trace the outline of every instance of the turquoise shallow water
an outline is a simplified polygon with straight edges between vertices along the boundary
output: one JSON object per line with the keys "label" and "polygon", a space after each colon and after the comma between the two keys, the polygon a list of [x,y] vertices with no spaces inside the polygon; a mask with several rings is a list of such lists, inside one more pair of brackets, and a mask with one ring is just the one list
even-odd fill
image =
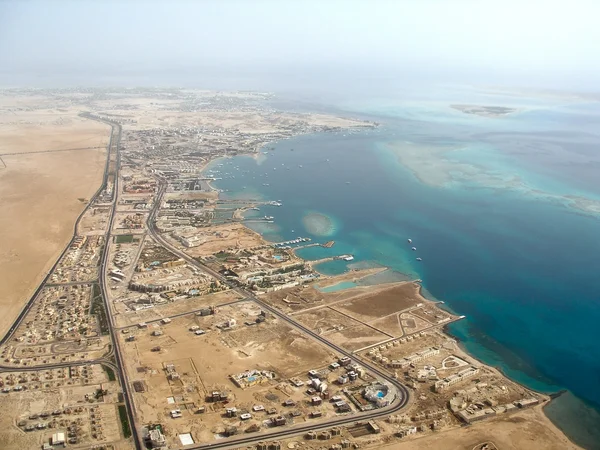
{"label": "turquoise shallow water", "polygon": [[318,289],[322,292],[326,293],[331,292],[335,292],[341,290],[352,288],[357,286],[357,284],[353,282],[349,281],[344,281],[346,282],[342,282],[329,286],[325,287],[321,287],[317,286]]}
{"label": "turquoise shallow water", "polygon": [[[566,206],[563,195],[583,196],[594,201],[600,193],[600,173],[597,149],[600,141],[585,118],[594,117],[599,111],[591,106],[537,104],[534,111],[503,119],[466,118],[437,104],[406,111],[399,106],[386,105],[383,112],[372,105],[365,115],[383,122],[381,129],[354,134],[342,133],[306,136],[278,143],[262,162],[242,157],[225,161],[222,171],[235,171],[236,179],[226,179],[216,183],[232,197],[251,190],[254,197],[283,201],[283,207],[262,206],[260,214],[275,216],[275,224],[251,226],[275,242],[306,235],[319,242],[333,238],[337,243],[330,249],[315,247],[298,250],[299,256],[310,260],[346,253],[355,255],[355,263],[370,262],[384,265],[410,277],[422,279],[427,292],[467,319],[451,325],[449,330],[473,356],[502,369],[510,377],[534,389],[546,392],[570,391],[547,408],[548,415],[574,440],[586,448],[600,448],[600,356],[598,324],[600,320],[599,216]],[[387,145],[400,139],[426,146],[452,145],[467,146],[472,150],[453,153],[452,163],[475,164],[475,176],[453,172],[465,167],[448,164],[435,170],[449,173],[453,182],[441,185],[427,181],[398,158],[399,154]],[[335,261],[318,266],[321,272],[332,275],[347,270],[348,262]],[[438,159],[423,151],[415,161],[440,165]],[[316,214],[328,217],[315,229],[305,217]],[[522,183],[517,186],[497,182],[516,174]],[[406,239],[411,238],[418,251],[413,252]]]}

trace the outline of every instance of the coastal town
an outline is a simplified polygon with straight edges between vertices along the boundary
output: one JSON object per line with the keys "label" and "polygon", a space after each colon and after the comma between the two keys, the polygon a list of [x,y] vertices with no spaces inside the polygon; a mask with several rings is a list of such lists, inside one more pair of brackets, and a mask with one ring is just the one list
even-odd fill
{"label": "coastal town", "polygon": [[[272,243],[248,226],[250,221],[268,224],[275,219],[264,208],[286,208],[279,199],[230,198],[215,186],[220,179],[235,176],[231,158],[238,156],[267,157],[275,142],[316,133],[361,133],[379,124],[361,119],[283,111],[271,106],[272,94],[255,92],[219,92],[158,89],[29,89],[0,91],[3,122],[12,126],[65,127],[78,123],[101,127],[105,140],[93,151],[102,151],[98,182],[92,195],[82,198],[71,237],[13,317],[9,317],[0,345],[0,399],[3,448],[186,449],[208,448],[273,450],[285,448],[322,449],[371,448],[414,442],[459,431],[476,430],[479,422],[492,424],[540,409],[550,397],[527,389],[467,354],[444,328],[464,318],[422,295],[420,279],[376,283],[386,267],[348,268],[340,276],[320,274],[318,265],[331,260],[350,264],[355,255],[338,251],[334,240],[299,231],[293,238]],[[330,256],[314,261],[301,259],[297,250],[311,247],[329,249]],[[468,448],[502,450],[489,440],[475,437]],[[91,151],[86,142],[76,147]]]}

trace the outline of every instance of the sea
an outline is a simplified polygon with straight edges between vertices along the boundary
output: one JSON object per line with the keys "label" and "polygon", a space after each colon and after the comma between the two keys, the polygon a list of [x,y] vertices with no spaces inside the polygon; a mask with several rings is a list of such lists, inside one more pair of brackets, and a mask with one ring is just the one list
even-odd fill
{"label": "sea", "polygon": [[[355,260],[326,262],[317,267],[322,274],[339,274],[351,268],[384,266],[390,268],[376,282],[421,278],[427,296],[465,318],[446,328],[470,354],[531,389],[556,395],[544,412],[571,440],[587,449],[600,449],[600,127],[600,103],[580,97],[455,86],[444,86],[421,91],[407,90],[379,96],[323,95],[310,98],[283,94],[270,101],[268,106],[303,113],[313,111],[377,122],[377,128],[304,135],[269,144],[255,157],[244,156],[215,160],[205,171],[223,179],[213,182],[225,198],[279,201],[281,206],[263,206],[247,214],[248,225],[270,241],[279,242],[302,236],[317,242],[336,241],[332,248],[311,247],[297,251],[299,256],[311,260],[351,253]],[[504,106],[516,109],[513,113],[499,117],[484,117],[459,111],[451,106],[459,104]],[[274,218],[272,223],[258,219],[266,215]]]}

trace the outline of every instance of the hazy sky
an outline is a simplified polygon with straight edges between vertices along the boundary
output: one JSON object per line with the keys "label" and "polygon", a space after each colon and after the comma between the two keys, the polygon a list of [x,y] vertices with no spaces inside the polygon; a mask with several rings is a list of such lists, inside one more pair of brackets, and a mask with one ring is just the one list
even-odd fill
{"label": "hazy sky", "polygon": [[41,76],[44,71],[66,70],[131,71],[194,67],[206,67],[215,70],[226,67],[247,70],[310,70],[315,67],[337,69],[342,67],[421,74],[442,79],[445,75],[478,74],[511,78],[540,76],[561,83],[590,85],[600,77],[600,0],[541,1],[533,0],[368,0],[361,1],[343,0],[246,0],[184,1],[134,0],[32,1],[0,1],[0,71],[9,72],[29,71]]}

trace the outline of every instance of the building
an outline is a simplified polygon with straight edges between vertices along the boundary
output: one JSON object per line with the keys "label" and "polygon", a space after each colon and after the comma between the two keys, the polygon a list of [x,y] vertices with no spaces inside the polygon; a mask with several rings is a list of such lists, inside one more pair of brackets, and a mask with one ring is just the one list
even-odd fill
{"label": "building", "polygon": [[231,380],[233,381],[235,385],[243,389],[264,383],[270,380],[275,379],[276,376],[274,372],[254,370],[248,371],[233,375],[230,375]]}
{"label": "building", "polygon": [[416,434],[417,430],[417,428],[413,426],[409,426],[411,427],[405,427],[403,428],[397,432],[397,436],[401,438],[414,434]]}
{"label": "building", "polygon": [[395,388],[387,383],[383,383],[375,382],[365,388],[363,395],[364,399],[365,399],[379,408],[387,406],[392,403],[395,399],[397,394]]}
{"label": "building", "polygon": [[446,389],[450,386],[467,379],[479,373],[480,369],[472,366],[468,368],[461,371],[456,374],[448,376],[442,380],[436,382],[434,386],[436,393]]}
{"label": "building", "polygon": [[148,439],[150,443],[151,448],[160,448],[165,446],[166,445],[166,441],[165,436],[164,436],[159,428],[156,428],[149,431]]}
{"label": "building", "polygon": [[472,423],[476,421],[482,420],[488,417],[495,416],[497,412],[492,408],[488,408],[482,409],[469,407],[469,408],[457,412],[456,415],[466,423]]}
{"label": "building", "polygon": [[432,347],[425,350],[421,351],[399,360],[391,360],[388,364],[389,367],[394,368],[399,368],[404,369],[408,367],[412,364],[419,362],[425,359],[439,354],[440,350],[436,347]]}
{"label": "building", "polygon": [[282,426],[286,424],[287,423],[287,419],[283,416],[278,416],[276,417],[271,419],[271,422],[273,426]]}
{"label": "building", "polygon": [[59,432],[52,435],[51,442],[53,446],[61,445],[65,446],[65,433],[61,432]]}
{"label": "building", "polygon": [[523,399],[516,402],[514,404],[520,408],[523,408],[535,405],[539,403],[539,399],[535,398],[526,398],[528,399]]}

